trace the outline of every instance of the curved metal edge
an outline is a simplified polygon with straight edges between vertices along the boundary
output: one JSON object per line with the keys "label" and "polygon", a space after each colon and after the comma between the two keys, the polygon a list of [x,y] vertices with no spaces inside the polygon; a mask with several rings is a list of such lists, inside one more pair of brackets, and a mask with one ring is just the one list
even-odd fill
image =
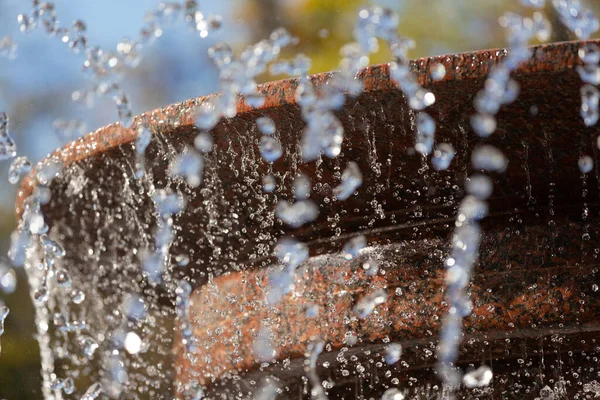
{"label": "curved metal edge", "polygon": [[[116,123],[100,128],[72,142],[48,155],[45,159],[57,159],[67,166],[88,157],[93,157],[118,146],[134,142],[138,126],[144,123],[153,127],[152,131],[156,131],[160,125],[171,126],[190,126],[194,124],[194,113],[197,106],[219,95],[212,94],[188,100],[144,113],[135,117],[131,127],[126,129]],[[473,52],[422,58],[410,61],[411,67],[420,85],[434,88],[437,83],[468,79],[483,79],[492,67],[502,61],[508,53],[508,49],[492,49]],[[561,71],[571,69],[581,63],[577,54],[578,49],[584,44],[591,43],[600,44],[600,40],[592,40],[584,42],[575,41],[548,44],[532,47],[532,58],[518,68],[516,73],[527,74],[549,71]],[[295,89],[299,83],[297,77],[283,80],[270,82],[259,85],[258,91],[266,97],[263,105],[256,108],[249,106],[240,95],[237,102],[237,116],[245,113],[295,104]],[[356,75],[365,82],[363,92],[398,90],[389,77],[389,64],[380,64],[367,67]],[[18,191],[15,208],[17,219],[22,215],[24,199],[30,196],[37,184],[35,167],[24,179]],[[333,72],[325,72],[310,76],[310,79],[317,89],[327,84]],[[439,81],[432,80],[430,74],[431,67],[438,64],[444,65],[447,72],[445,77]]]}

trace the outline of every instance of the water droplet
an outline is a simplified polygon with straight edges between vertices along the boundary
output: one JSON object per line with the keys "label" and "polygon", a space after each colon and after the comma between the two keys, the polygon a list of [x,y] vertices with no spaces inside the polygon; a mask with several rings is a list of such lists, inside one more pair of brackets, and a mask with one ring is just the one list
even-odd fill
{"label": "water droplet", "polygon": [[259,132],[260,132],[265,135],[272,135],[276,132],[276,128],[274,123],[272,119],[267,117],[260,117],[256,119],[256,124],[258,128]]}
{"label": "water droplet", "polygon": [[156,190],[153,196],[153,199],[156,204],[159,215],[163,218],[167,218],[172,215],[180,212],[184,210],[186,205],[186,199],[178,193],[176,193],[163,189],[159,189],[161,190]]}
{"label": "water droplet", "polygon": [[258,334],[253,343],[253,352],[260,362],[269,362],[274,361],[277,354],[272,341],[270,337],[270,330],[266,327],[262,326],[259,331]]}
{"label": "water droplet", "polygon": [[600,48],[596,45],[592,43],[587,43],[578,50],[578,54],[583,63],[586,64],[596,65],[600,64]]}
{"label": "water droplet", "polygon": [[546,0],[520,0],[520,3],[525,6],[528,7],[539,8],[543,8],[545,5]]}
{"label": "water droplet", "polygon": [[398,343],[392,343],[387,346],[385,350],[385,361],[388,365],[392,365],[399,361],[402,354],[402,346]]}
{"label": "water droplet", "polygon": [[188,265],[190,260],[189,258],[190,257],[185,254],[180,254],[175,257],[175,260],[178,266],[183,267],[187,266]]}
{"label": "water droplet", "polygon": [[85,356],[89,359],[91,359],[98,348],[99,346],[95,340],[88,336],[80,336],[78,339],[78,343],[79,345],[82,349]]}
{"label": "water droplet", "polygon": [[490,145],[481,145],[474,150],[473,149],[471,160],[473,168],[490,171],[504,172],[507,167],[508,161],[504,154],[498,149]]}
{"label": "water droplet", "polygon": [[491,114],[485,113],[476,113],[470,118],[471,125],[473,129],[477,135],[484,138],[489,136],[496,130],[497,124],[495,116]]}
{"label": "water droplet", "polygon": [[124,346],[126,350],[129,354],[136,354],[141,351],[142,345],[142,341],[140,337],[134,332],[128,332],[125,337]]}
{"label": "water droplet", "polygon": [[116,49],[121,58],[127,67],[132,68],[132,69],[137,67],[141,60],[141,56],[140,52],[142,49],[142,44],[138,42],[135,42],[127,38],[122,38],[117,44]]}
{"label": "water droplet", "polygon": [[63,164],[61,161],[54,159],[47,159],[37,165],[36,173],[36,177],[39,184],[46,186],[56,177],[63,168]]}
{"label": "water droplet", "polygon": [[202,180],[202,176],[204,168],[204,161],[201,155],[192,149],[187,149],[184,153],[176,157],[172,162],[170,166],[170,174],[180,176],[184,178],[189,186],[193,188],[198,187]]}
{"label": "water droplet", "polygon": [[376,306],[384,303],[387,299],[387,292],[383,289],[378,289],[370,294],[363,297],[356,303],[353,309],[354,313],[357,317],[361,319],[365,318],[371,314],[374,310]]}
{"label": "water droplet", "polygon": [[67,288],[71,286],[71,278],[68,272],[64,269],[61,268],[56,270],[56,280],[59,285],[64,288]]}
{"label": "water droplet", "polygon": [[309,250],[307,245],[292,238],[284,237],[279,240],[275,248],[275,252],[280,262],[292,269],[294,269],[309,258]]}
{"label": "water droplet", "polygon": [[231,48],[228,44],[222,42],[216,44],[209,48],[208,53],[209,56],[217,66],[221,67],[227,64],[231,63],[233,56],[233,52]]}
{"label": "water droplet", "polygon": [[101,384],[97,382],[97,383],[92,384],[86,391],[82,397],[81,400],[97,400],[102,393],[103,391]]}
{"label": "water droplet", "polygon": [[275,212],[276,216],[286,224],[294,228],[297,228],[316,219],[319,213],[317,205],[311,200],[304,200],[291,203],[285,201],[278,201]]}
{"label": "water droplet", "polygon": [[578,165],[580,172],[586,174],[592,171],[594,164],[593,159],[589,156],[585,155],[581,157],[580,157],[578,161]]}
{"label": "water droplet", "polygon": [[119,96],[115,96],[115,102],[117,106],[117,110],[119,121],[121,126],[125,128],[130,128],[133,121],[133,117],[128,98],[124,93]]}
{"label": "water droplet", "polygon": [[201,132],[201,133],[197,135],[194,141],[194,145],[196,149],[202,152],[207,153],[211,151],[212,151],[213,145],[213,137],[211,133],[209,132]]}
{"label": "water droplet", "polygon": [[136,294],[128,294],[123,301],[123,305],[122,307],[124,315],[128,318],[135,321],[143,319],[145,317],[147,310],[147,305],[141,297]]}
{"label": "water droplet", "polygon": [[305,314],[308,318],[316,318],[319,314],[319,306],[315,304],[311,303],[306,305]]}
{"label": "water droplet", "polygon": [[484,387],[488,386],[493,378],[493,374],[491,369],[487,366],[483,365],[477,369],[466,373],[463,378],[463,382],[465,386],[469,388]]}
{"label": "water droplet", "polygon": [[83,291],[79,290],[73,290],[71,293],[71,299],[73,303],[78,305],[82,303],[85,299],[85,294]]}
{"label": "water droplet", "polygon": [[341,181],[340,185],[334,188],[333,195],[339,200],[345,200],[349,198],[360,186],[363,181],[363,177],[361,173],[357,163],[351,160],[347,165],[342,174]]}
{"label": "water droplet", "polygon": [[322,353],[324,346],[323,340],[317,336],[312,336],[307,345],[305,353],[304,370],[311,385],[311,397],[316,400],[325,400],[327,399],[321,382],[316,371],[318,356]]}
{"label": "water droplet", "polygon": [[13,293],[16,289],[17,283],[17,278],[14,269],[5,269],[0,266],[0,288],[4,294],[9,294]]}
{"label": "water droplet", "polygon": [[493,189],[493,184],[492,180],[488,177],[484,175],[480,174],[474,174],[466,181],[465,186],[466,191],[480,200],[484,200],[489,198],[492,193]]}
{"label": "water droplet", "polygon": [[443,79],[446,75],[446,69],[444,65],[440,63],[437,63],[431,67],[430,73],[431,79],[435,81],[439,81]]}
{"label": "water droplet", "polygon": [[75,20],[73,24],[72,30],[74,34],[73,39],[69,42],[69,46],[74,53],[78,54],[86,50],[87,45],[86,26],[85,22],[81,20]]}
{"label": "water droplet", "polygon": [[274,176],[272,175],[265,175],[263,178],[262,182],[263,186],[263,190],[268,193],[270,193],[274,191],[276,187],[276,180]]}
{"label": "water droplet", "polygon": [[591,126],[595,125],[600,117],[599,111],[598,111],[600,100],[600,93],[596,87],[588,83],[581,88],[581,95],[582,101],[580,113],[583,119],[586,126]]}
{"label": "water droplet", "polygon": [[63,389],[64,393],[68,395],[73,394],[75,390],[75,386],[73,378],[69,378],[71,377],[67,378],[63,381]]}
{"label": "water droplet", "polygon": [[449,143],[440,143],[436,148],[433,153],[431,162],[434,169],[439,170],[446,170],[450,165],[456,153],[454,147]]}
{"label": "water droplet", "polygon": [[166,262],[164,253],[161,251],[152,252],[146,251],[142,251],[142,258],[141,258],[144,271],[145,271],[146,275],[151,282],[160,282],[162,278],[163,273],[166,268]]}
{"label": "water droplet", "polygon": [[381,398],[381,400],[404,400],[405,396],[398,389],[394,388],[391,388],[386,390],[383,394]]}
{"label": "water droplet", "polygon": [[350,260],[354,258],[359,255],[362,250],[367,246],[367,241],[365,235],[360,235],[350,239],[346,242],[342,251],[345,259]]}
{"label": "water droplet", "polygon": [[585,64],[581,66],[577,66],[577,71],[581,80],[594,86],[600,84],[600,67],[597,65]]}
{"label": "water droplet", "polygon": [[300,174],[294,179],[293,186],[293,190],[294,196],[296,200],[301,200],[306,199],[310,196],[311,190],[311,183],[309,178],[304,174]]}
{"label": "water droplet", "polygon": [[376,276],[379,270],[379,264],[377,260],[370,260],[365,262],[362,265],[363,270],[365,270],[366,274],[369,276]]}
{"label": "water droplet", "polygon": [[196,112],[195,123],[198,128],[207,131],[212,129],[216,125],[220,118],[218,111],[212,103],[207,101],[203,103],[197,108]]}
{"label": "water droplet", "polygon": [[45,304],[48,299],[48,295],[47,288],[44,286],[40,286],[34,293],[34,300],[39,304]]}
{"label": "water droplet", "polygon": [[278,139],[270,136],[262,136],[260,143],[260,152],[262,157],[267,161],[272,163],[281,157],[283,153],[282,147]]}

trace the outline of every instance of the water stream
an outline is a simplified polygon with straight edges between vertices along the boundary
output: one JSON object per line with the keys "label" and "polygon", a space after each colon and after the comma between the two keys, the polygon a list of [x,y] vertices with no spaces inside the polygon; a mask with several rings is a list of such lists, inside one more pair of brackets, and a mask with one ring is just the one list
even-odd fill
{"label": "water stream", "polygon": [[[600,49],[592,42],[578,47],[576,67],[545,78],[520,69],[539,55],[528,47],[533,40],[547,41],[552,27],[542,11],[545,1],[521,0],[532,11],[527,15],[507,13],[498,19],[505,30],[508,52],[489,64],[488,75],[461,81],[440,57],[423,75],[407,57],[417,43],[400,35],[399,16],[385,6],[359,9],[353,28],[353,41],[340,49],[339,71],[314,78],[308,76],[312,60],[302,53],[284,60],[281,53],[299,40],[281,27],[237,55],[227,43],[216,44],[207,52],[219,71],[219,93],[133,118],[128,94],[121,87],[123,71],[140,66],[144,48],[160,37],[165,25],[185,23],[203,38],[221,27],[221,17],[205,15],[195,1],[163,3],[149,15],[137,39],[120,41],[114,51],[89,44],[84,20],[62,27],[52,4],[34,1],[29,10],[17,18],[24,33],[40,28],[65,43],[73,52],[87,54],[82,69],[92,77],[92,96],[113,99],[118,124],[75,142],[72,154],[87,154],[77,159],[58,151],[35,166],[19,153],[9,129],[9,116],[0,112],[0,160],[12,160],[8,182],[15,183],[28,174],[34,188],[26,194],[9,254],[14,265],[25,267],[34,307],[45,399],[241,398],[343,398],[399,400],[406,398],[590,398],[600,396],[598,372],[598,252],[596,139],[585,137],[598,122]],[[552,0],[551,6],[563,25],[584,41],[600,28],[597,19],[576,0]],[[394,57],[387,66],[368,68],[370,57],[384,44]],[[265,73],[296,77],[280,87],[256,85]],[[542,78],[568,81],[540,94],[536,89]],[[58,121],[55,130],[80,131],[83,123]],[[0,55],[14,57],[14,43],[0,40]],[[0,303],[0,335],[9,310]],[[2,290],[10,290],[9,277],[0,279]],[[472,68],[485,66],[473,55]]]}

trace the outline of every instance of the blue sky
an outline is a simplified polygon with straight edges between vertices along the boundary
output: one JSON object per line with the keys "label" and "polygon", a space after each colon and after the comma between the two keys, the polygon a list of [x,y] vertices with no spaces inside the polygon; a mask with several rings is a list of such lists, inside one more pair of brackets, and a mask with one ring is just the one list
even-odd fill
{"label": "blue sky", "polygon": [[[17,21],[17,14],[30,12],[31,2],[27,0],[2,0],[0,4],[0,37],[11,35],[18,46],[16,60],[0,59],[0,110],[7,112],[11,118],[11,132],[17,141],[20,155],[25,155],[35,162],[63,144],[52,131],[52,122],[58,118],[82,118],[86,120],[88,132],[115,121],[117,117],[114,103],[109,99],[101,99],[93,110],[89,110],[70,101],[72,91],[89,87],[90,83],[81,72],[81,66],[86,57],[82,54],[76,55],[55,37],[49,37],[41,28],[29,34],[20,33]],[[243,37],[241,21],[233,21],[229,18],[224,18],[223,29],[203,40],[181,23],[165,29],[164,35],[151,46],[143,50],[145,64],[142,68],[145,81],[156,87],[160,96],[147,96],[134,84],[140,80],[126,75],[122,85],[130,97],[134,114],[215,91],[217,82],[214,69],[206,55],[207,48],[218,41],[235,41],[236,37]],[[112,50],[122,37],[136,38],[143,24],[145,12],[156,9],[161,1],[138,0],[56,0],[55,5],[56,14],[61,26],[71,27],[73,20],[80,19],[87,23],[88,44]],[[230,14],[230,9],[237,2],[206,1],[201,4],[204,14]],[[11,207],[16,189],[2,184],[0,191],[0,200],[3,206]],[[10,162],[1,162],[0,167],[0,177],[5,175]],[[43,102],[44,96],[52,98],[50,104]]]}

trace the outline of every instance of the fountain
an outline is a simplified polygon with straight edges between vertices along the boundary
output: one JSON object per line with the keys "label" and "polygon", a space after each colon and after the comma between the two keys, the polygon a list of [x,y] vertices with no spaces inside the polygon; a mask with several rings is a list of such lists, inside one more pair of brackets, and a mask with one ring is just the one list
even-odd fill
{"label": "fountain", "polygon": [[[21,184],[16,207],[21,224],[12,243],[32,242],[25,252],[15,244],[11,254],[23,256],[34,298],[46,398],[100,398],[349,398],[591,398],[600,394],[598,371],[600,316],[598,223],[597,98],[579,89],[600,60],[593,40],[534,46],[523,60],[511,66],[526,40],[512,38],[510,50],[492,50],[405,61],[396,51],[397,62],[360,68],[364,55],[344,50],[349,69],[306,77],[304,59],[278,65],[300,77],[228,92],[235,75],[222,78],[223,93],[189,100],[131,118],[125,97],[116,96],[121,121],[75,140],[34,167]],[[495,112],[482,111],[481,90],[499,81],[485,79],[508,67],[507,89],[517,92]],[[225,47],[213,47],[213,58],[226,66],[232,57]],[[283,31],[275,31],[267,45],[276,47],[290,40]],[[362,19],[387,16],[384,9],[360,11]],[[348,95],[340,101],[339,84]],[[25,159],[16,164],[25,171]]]}

